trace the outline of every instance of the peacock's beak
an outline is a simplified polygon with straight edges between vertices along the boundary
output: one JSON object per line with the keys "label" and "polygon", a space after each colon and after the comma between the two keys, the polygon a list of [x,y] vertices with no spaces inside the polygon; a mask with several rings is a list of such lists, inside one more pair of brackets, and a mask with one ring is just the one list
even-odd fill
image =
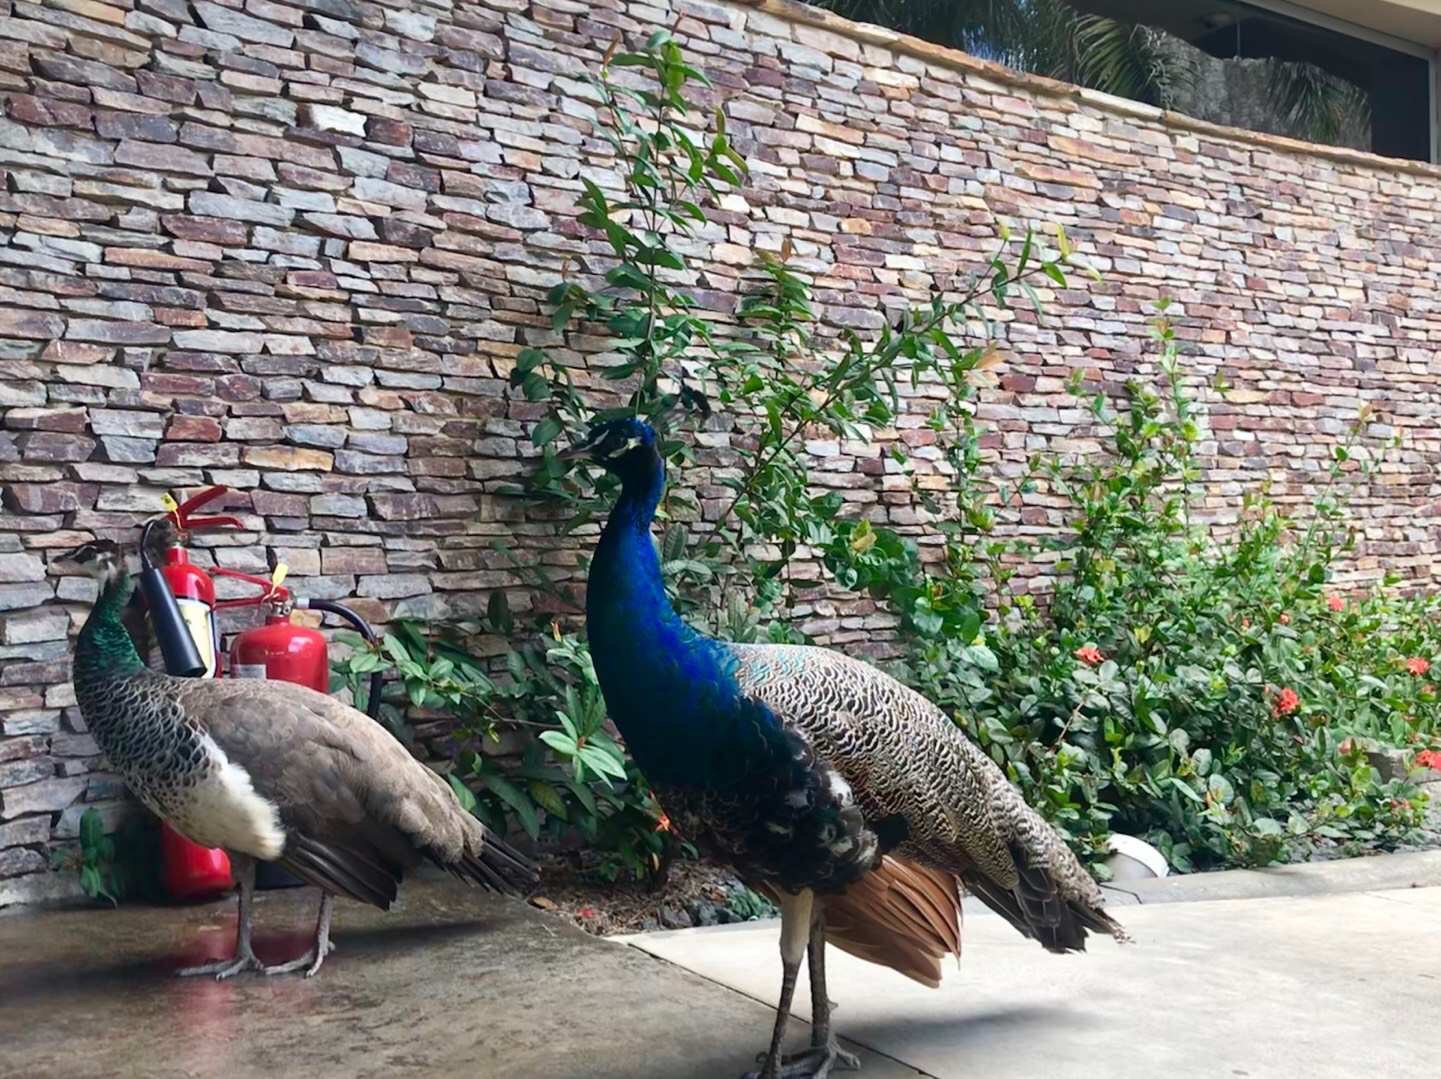
{"label": "peacock's beak", "polygon": [[584,459],[589,459],[592,455],[599,440],[596,433],[592,431],[583,435],[573,442],[569,448],[558,452],[556,456],[558,460],[569,461]]}

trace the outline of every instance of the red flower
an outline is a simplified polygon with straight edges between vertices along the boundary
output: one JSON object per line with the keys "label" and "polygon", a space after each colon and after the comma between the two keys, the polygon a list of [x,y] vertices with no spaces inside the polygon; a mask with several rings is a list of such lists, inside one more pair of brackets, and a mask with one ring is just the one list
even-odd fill
{"label": "red flower", "polygon": [[1294,713],[1300,707],[1300,699],[1295,690],[1288,687],[1282,689],[1273,703],[1273,711],[1278,717]]}
{"label": "red flower", "polygon": [[1327,604],[1330,610],[1338,612],[1344,610],[1346,603],[1345,599],[1337,595],[1333,594],[1327,597]]}
{"label": "red flower", "polygon": [[655,829],[658,832],[671,832],[673,828],[672,822],[666,813],[662,811],[657,818]]}
{"label": "red flower", "polygon": [[1431,666],[1429,660],[1422,657],[1412,657],[1407,660],[1405,665],[1407,670],[1413,675],[1418,676],[1426,674],[1429,670]]}
{"label": "red flower", "polygon": [[1077,648],[1073,653],[1075,657],[1089,666],[1096,666],[1104,661],[1104,656],[1096,646],[1092,645],[1087,645]]}
{"label": "red flower", "polygon": [[1429,768],[1441,771],[1441,751],[1430,749],[1418,751],[1415,757],[1415,763],[1418,767]]}
{"label": "red flower", "polygon": [[1288,625],[1291,620],[1289,613],[1283,612],[1277,617],[1280,625]]}
{"label": "red flower", "polygon": [[587,906],[581,908],[576,912],[578,917],[584,919],[589,919],[595,917],[596,911],[591,907]]}

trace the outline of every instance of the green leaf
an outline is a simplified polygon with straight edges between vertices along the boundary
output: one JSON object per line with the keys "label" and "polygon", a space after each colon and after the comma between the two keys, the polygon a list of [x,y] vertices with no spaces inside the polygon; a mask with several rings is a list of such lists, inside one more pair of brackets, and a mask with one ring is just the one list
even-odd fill
{"label": "green leaf", "polygon": [[563,820],[568,818],[566,806],[558,791],[548,783],[536,780],[529,783],[527,788],[532,798],[540,807],[553,816]]}
{"label": "green leaf", "polygon": [[1183,779],[1176,777],[1172,777],[1169,781],[1173,788],[1181,793],[1190,800],[1199,804],[1204,804],[1204,798],[1198,793]]}
{"label": "green leaf", "polygon": [[561,731],[549,730],[539,733],[538,738],[557,752],[568,758],[575,757],[577,750],[577,740],[572,736]]}
{"label": "green leaf", "polygon": [[999,672],[999,662],[994,654],[987,645],[978,643],[967,645],[961,652],[967,661],[984,671],[993,674]]}
{"label": "green leaf", "polygon": [[962,641],[968,643],[974,642],[980,630],[982,623],[982,617],[980,611],[974,608],[966,608],[960,612],[957,622],[957,634]]}
{"label": "green leaf", "polygon": [[476,807],[477,802],[473,792],[459,779],[452,773],[447,773],[446,778],[462,808],[468,812],[473,813]]}
{"label": "green leaf", "polygon": [[560,419],[554,416],[546,416],[532,429],[531,442],[538,447],[544,447],[554,440],[563,430],[563,425]]}
{"label": "green leaf", "polygon": [[507,779],[497,774],[487,772],[480,780],[511,809],[526,832],[533,839],[538,838],[540,821],[534,804],[527,795]]}
{"label": "green leaf", "polygon": [[509,607],[506,591],[498,588],[491,591],[487,605],[487,618],[493,631],[507,636],[514,631],[514,621]]}
{"label": "green leaf", "polygon": [[1209,792],[1223,805],[1228,805],[1235,799],[1235,792],[1230,782],[1221,773],[1214,773],[1209,776],[1208,787]]}
{"label": "green leaf", "polygon": [[525,375],[521,382],[521,386],[524,397],[529,401],[537,401],[542,400],[550,396],[550,383],[538,372],[532,371]]}
{"label": "green leaf", "polygon": [[105,838],[103,819],[97,809],[89,808],[82,814],[79,830],[79,836],[82,848],[90,848],[97,847]]}

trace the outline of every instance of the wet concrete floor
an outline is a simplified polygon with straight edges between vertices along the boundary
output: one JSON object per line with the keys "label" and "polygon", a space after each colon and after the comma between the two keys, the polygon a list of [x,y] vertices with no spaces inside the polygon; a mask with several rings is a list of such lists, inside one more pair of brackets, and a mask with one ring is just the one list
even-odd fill
{"label": "wet concrete floor", "polygon": [[[388,914],[340,899],[336,905],[335,951],[316,978],[242,976],[222,984],[207,978],[176,979],[174,969],[229,954],[234,936],[235,908],[231,900],[187,907],[131,907],[40,911],[0,916],[0,1078],[33,1079],[332,1076],[487,1076],[535,1079],[722,1077],[732,1079],[748,1068],[767,1037],[773,1011],[748,997],[627,946],[595,939],[516,900],[501,899],[448,880],[407,883],[397,908]],[[317,898],[313,889],[261,893],[256,915],[256,951],[268,963],[304,952]],[[862,1053],[867,1079],[899,1079],[919,1074],[876,1054]],[[793,1040],[803,1042],[807,1028],[797,1021]]]}

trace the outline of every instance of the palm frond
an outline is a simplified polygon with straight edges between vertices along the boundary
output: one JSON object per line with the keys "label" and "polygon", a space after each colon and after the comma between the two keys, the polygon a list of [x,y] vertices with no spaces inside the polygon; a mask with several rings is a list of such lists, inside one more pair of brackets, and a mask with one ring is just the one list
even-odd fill
{"label": "palm frond", "polygon": [[[875,23],[1015,68],[1045,75],[1165,108],[1174,108],[1191,97],[1199,74],[1194,53],[1159,31],[1093,15],[1081,15],[1064,0],[814,0],[822,6],[854,20]],[[1268,61],[1268,91],[1273,103],[1265,112],[1293,134],[1319,142],[1355,141],[1369,129],[1370,115],[1366,94],[1353,85],[1309,64]]]}
{"label": "palm frond", "polygon": [[1298,136],[1319,142],[1331,142],[1367,129],[1370,123],[1370,109],[1368,96],[1358,87],[1309,63],[1272,60],[1267,65],[1267,85],[1278,114]]}
{"label": "palm frond", "polygon": [[1171,107],[1182,90],[1194,76],[1193,70],[1175,52],[1163,49],[1161,36],[1148,27],[1127,24],[1099,16],[1077,16],[1073,28],[1075,65],[1072,75],[1074,81],[1108,93],[1164,107]]}

